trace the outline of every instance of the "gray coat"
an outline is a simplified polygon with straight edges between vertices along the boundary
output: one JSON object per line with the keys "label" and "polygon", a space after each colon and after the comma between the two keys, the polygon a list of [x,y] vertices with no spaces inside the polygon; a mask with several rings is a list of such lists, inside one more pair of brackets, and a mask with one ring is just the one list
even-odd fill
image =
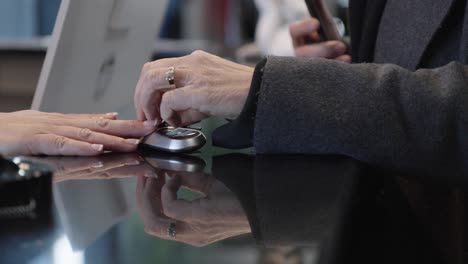
{"label": "gray coat", "polygon": [[[404,172],[468,174],[468,68],[465,64],[468,56],[468,16],[464,9],[460,12],[458,40],[446,40],[437,32],[458,8],[453,7],[457,0],[388,0],[381,16],[374,14],[376,24],[381,20],[374,39],[366,40],[374,49],[370,57],[362,63],[347,64],[331,60],[284,57],[269,57],[265,66],[255,120],[254,145],[258,153],[341,154],[372,164]],[[457,60],[448,59],[444,65],[423,65],[423,61],[437,57],[444,58],[445,54],[456,54]],[[366,39],[364,30],[355,30],[351,37],[358,40]],[[436,53],[432,58],[428,51]],[[353,46],[353,52],[360,48]],[[355,58],[361,55],[352,53]],[[459,48],[454,52],[453,47]]]}

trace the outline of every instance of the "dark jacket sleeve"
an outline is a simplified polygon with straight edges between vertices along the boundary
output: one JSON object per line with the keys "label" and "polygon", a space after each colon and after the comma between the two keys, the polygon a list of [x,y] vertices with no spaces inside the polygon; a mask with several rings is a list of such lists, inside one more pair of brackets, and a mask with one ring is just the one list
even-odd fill
{"label": "dark jacket sleeve", "polygon": [[269,57],[264,70],[255,120],[254,145],[257,153],[342,154],[369,163],[405,172],[430,173],[454,173],[468,176],[468,86],[468,67],[462,64],[454,63],[433,70],[423,69],[413,72],[394,65],[384,64],[347,64],[331,60],[284,57]]}

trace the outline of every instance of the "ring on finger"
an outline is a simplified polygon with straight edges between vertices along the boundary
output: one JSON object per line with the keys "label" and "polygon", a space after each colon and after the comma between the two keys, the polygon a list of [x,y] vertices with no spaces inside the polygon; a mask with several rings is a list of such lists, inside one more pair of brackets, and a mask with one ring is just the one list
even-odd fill
{"label": "ring on finger", "polygon": [[170,86],[174,86],[175,84],[175,67],[170,67],[166,73],[166,78],[165,76],[166,82],[167,80]]}
{"label": "ring on finger", "polygon": [[174,239],[176,236],[176,224],[175,222],[171,222],[167,230],[167,234],[170,238]]}

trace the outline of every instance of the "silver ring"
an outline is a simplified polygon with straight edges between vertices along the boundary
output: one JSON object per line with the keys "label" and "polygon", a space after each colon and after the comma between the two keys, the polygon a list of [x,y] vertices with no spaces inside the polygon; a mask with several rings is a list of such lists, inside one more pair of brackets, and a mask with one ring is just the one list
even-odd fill
{"label": "silver ring", "polygon": [[175,83],[175,67],[170,67],[166,73],[166,77],[165,78],[167,82],[168,80],[169,85],[174,85]]}
{"label": "silver ring", "polygon": [[168,236],[173,239],[176,237],[176,223],[172,222],[174,223],[170,223],[169,228],[168,226],[167,232]]}

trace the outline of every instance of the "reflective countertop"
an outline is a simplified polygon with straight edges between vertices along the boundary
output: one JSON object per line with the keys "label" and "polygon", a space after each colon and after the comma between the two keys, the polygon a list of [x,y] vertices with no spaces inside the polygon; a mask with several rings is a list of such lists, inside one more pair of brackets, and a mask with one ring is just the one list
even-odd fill
{"label": "reflective countertop", "polygon": [[445,185],[431,179],[409,178],[370,168],[348,158],[336,156],[278,155],[254,155],[251,150],[233,152],[206,146],[201,152],[188,155],[176,155],[142,150],[137,153],[123,154],[111,153],[96,157],[22,157],[13,159],[17,165],[3,161],[0,182],[0,263],[268,263],[396,263],[413,263],[423,261],[427,263],[442,263],[463,253],[463,235],[459,234],[463,212],[463,190],[454,189],[460,182]]}

